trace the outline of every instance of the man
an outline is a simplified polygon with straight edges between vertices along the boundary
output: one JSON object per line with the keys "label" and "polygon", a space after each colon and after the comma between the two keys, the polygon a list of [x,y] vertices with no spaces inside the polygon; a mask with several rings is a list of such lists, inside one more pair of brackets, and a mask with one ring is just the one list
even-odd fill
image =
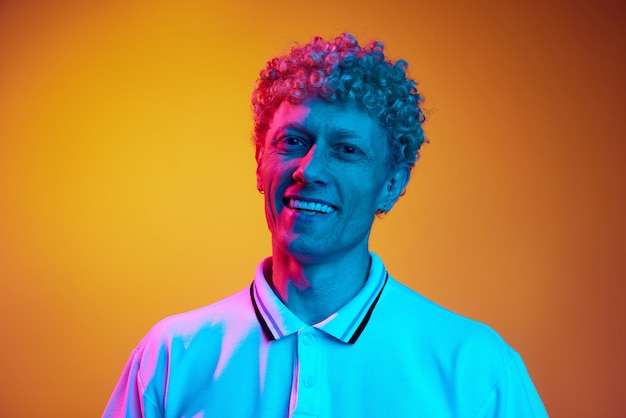
{"label": "man", "polygon": [[381,260],[368,250],[369,233],[376,215],[388,212],[403,193],[424,138],[421,126],[424,118],[415,82],[406,76],[406,61],[390,62],[378,41],[362,48],[353,36],[344,34],[329,42],[315,37],[310,44],[294,47],[289,55],[272,59],[261,73],[253,95],[258,190],[264,194],[267,221],[272,237],[272,256],[259,264],[251,287],[213,305],[166,319],[155,326],[134,350],[103,416],[109,417],[543,417],[547,415],[520,358],[492,329],[443,309],[390,278]]}

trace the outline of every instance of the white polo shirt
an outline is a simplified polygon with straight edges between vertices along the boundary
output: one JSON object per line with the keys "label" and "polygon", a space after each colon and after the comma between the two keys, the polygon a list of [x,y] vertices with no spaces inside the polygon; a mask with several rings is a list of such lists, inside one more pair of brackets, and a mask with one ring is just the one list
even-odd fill
{"label": "white polo shirt", "polygon": [[378,257],[371,252],[371,265],[368,279],[359,293],[338,311],[320,323],[310,326],[299,320],[277,297],[263,276],[264,260],[258,267],[251,287],[215,304],[163,320],[148,333],[133,352],[103,414],[107,417],[337,417],[547,417],[546,412],[520,357],[489,327],[457,315],[433,303],[391,278]]}

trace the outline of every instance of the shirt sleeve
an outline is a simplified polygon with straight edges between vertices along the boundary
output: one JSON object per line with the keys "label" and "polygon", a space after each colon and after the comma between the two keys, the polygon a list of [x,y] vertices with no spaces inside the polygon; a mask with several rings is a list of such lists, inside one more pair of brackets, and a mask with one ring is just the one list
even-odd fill
{"label": "shirt sleeve", "polygon": [[160,410],[155,402],[147,396],[145,389],[140,376],[141,357],[136,348],[131,355],[113,392],[102,416],[104,418],[153,418],[162,417]]}
{"label": "shirt sleeve", "polygon": [[547,412],[532,382],[525,366],[519,354],[515,353],[506,366],[505,374],[494,386],[473,418],[541,418],[548,417]]}

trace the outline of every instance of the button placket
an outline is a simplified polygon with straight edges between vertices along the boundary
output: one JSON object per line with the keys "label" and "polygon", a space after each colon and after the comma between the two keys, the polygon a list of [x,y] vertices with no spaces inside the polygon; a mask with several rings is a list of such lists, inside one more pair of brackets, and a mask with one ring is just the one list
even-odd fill
{"label": "button placket", "polygon": [[298,388],[297,401],[294,414],[301,414],[316,415],[317,396],[316,395],[319,377],[319,337],[316,335],[317,331],[314,327],[307,327],[302,329],[298,332],[297,373],[297,386]]}

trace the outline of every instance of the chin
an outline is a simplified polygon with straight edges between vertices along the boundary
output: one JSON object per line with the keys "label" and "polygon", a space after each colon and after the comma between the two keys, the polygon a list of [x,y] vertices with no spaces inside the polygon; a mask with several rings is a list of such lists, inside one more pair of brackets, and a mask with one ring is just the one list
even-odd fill
{"label": "chin", "polygon": [[285,252],[300,262],[308,264],[322,261],[331,258],[337,252],[329,251],[328,246],[320,246],[319,240],[312,242],[303,242],[304,240],[298,238],[287,243],[283,248],[285,248]]}

